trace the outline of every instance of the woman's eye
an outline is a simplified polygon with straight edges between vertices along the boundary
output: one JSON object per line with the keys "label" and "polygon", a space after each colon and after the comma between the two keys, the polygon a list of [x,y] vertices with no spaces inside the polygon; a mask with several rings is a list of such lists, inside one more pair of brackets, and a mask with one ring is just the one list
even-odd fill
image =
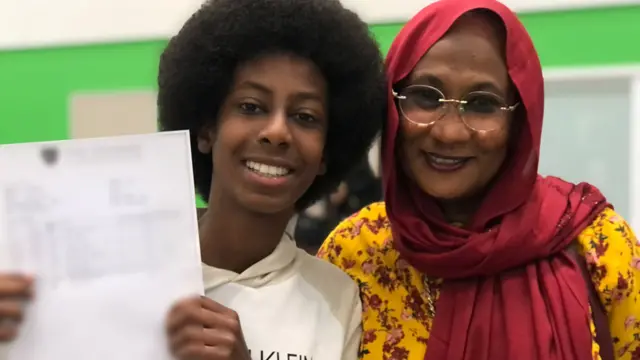
{"label": "woman's eye", "polygon": [[477,96],[467,100],[467,103],[465,107],[467,112],[471,112],[487,114],[492,114],[498,112],[501,106],[499,101],[493,97],[487,96]]}
{"label": "woman's eye", "polygon": [[251,103],[242,103],[238,106],[242,112],[246,114],[254,114],[262,112],[262,110],[258,105]]}
{"label": "woman's eye", "polygon": [[442,97],[440,94],[434,91],[426,90],[421,90],[419,91],[415,91],[408,96],[408,99],[421,108],[426,109],[430,109],[439,107],[443,104],[439,101]]}

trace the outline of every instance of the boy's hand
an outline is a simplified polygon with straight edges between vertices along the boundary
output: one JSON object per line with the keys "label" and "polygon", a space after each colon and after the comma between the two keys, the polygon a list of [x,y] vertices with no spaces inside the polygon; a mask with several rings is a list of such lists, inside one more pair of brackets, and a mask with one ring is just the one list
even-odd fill
{"label": "boy's hand", "polygon": [[206,297],[195,297],[178,302],[171,310],[168,317],[167,328],[171,352],[180,360],[252,360],[244,340],[238,315],[236,312]]}
{"label": "boy's hand", "polygon": [[14,339],[17,335],[19,326],[24,315],[23,311],[24,301],[30,298],[33,290],[32,286],[34,281],[29,277],[20,275],[4,274],[0,274],[0,343],[9,341]]}

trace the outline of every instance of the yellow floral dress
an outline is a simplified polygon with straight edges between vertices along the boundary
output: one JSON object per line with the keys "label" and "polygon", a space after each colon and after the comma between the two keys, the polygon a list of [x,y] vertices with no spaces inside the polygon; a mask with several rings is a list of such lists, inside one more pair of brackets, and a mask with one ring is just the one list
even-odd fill
{"label": "yellow floral dress", "polygon": [[[363,306],[363,335],[361,345],[361,358],[365,360],[402,360],[407,359],[424,360],[427,342],[432,322],[426,301],[424,280],[420,273],[401,258],[392,245],[391,230],[383,202],[370,205],[341,223],[329,236],[319,251],[318,256],[331,262],[345,271],[359,284]],[[577,237],[581,252],[587,260],[593,281],[608,314],[617,359],[640,360],[640,244],[625,221],[611,209],[607,209],[586,229]],[[429,284],[432,293],[438,294],[440,279]],[[598,359],[598,344],[593,342],[594,359]]]}

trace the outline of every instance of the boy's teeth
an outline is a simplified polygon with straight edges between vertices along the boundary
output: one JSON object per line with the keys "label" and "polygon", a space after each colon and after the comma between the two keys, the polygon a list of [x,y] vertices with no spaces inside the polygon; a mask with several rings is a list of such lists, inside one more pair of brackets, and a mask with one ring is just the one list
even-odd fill
{"label": "boy's teeth", "polygon": [[272,177],[276,177],[288,175],[290,173],[290,169],[282,167],[269,165],[256,162],[252,161],[246,161],[246,167],[251,170],[264,176]]}

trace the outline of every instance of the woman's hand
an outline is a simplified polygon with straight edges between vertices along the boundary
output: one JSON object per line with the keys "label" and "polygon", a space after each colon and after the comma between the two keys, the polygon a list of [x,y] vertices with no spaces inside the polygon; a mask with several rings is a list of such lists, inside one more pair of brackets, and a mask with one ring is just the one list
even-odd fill
{"label": "woman's hand", "polygon": [[23,318],[24,314],[23,309],[25,301],[31,298],[33,289],[33,280],[29,277],[20,275],[4,274],[0,274],[0,343],[10,341],[14,339],[18,333],[19,326]]}
{"label": "woman's hand", "polygon": [[238,314],[234,311],[206,297],[195,297],[178,302],[171,310],[168,317],[167,328],[171,352],[178,360],[251,360],[250,353],[245,343]]}

